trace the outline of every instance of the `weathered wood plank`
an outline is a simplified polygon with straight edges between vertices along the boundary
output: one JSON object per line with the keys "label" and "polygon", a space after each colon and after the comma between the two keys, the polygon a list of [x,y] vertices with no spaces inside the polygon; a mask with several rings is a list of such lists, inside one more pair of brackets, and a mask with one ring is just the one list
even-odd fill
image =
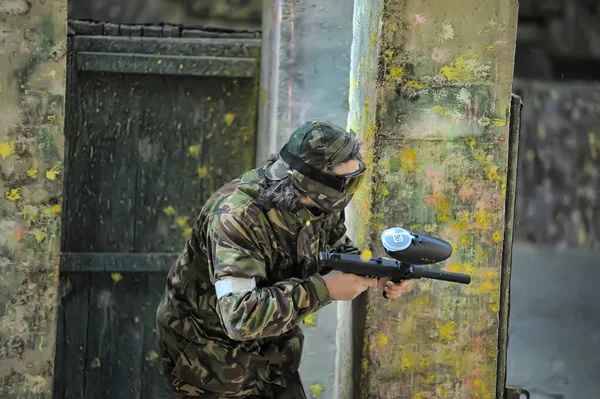
{"label": "weathered wood plank", "polygon": [[146,277],[137,273],[113,273],[97,275],[92,279],[90,297],[90,316],[88,331],[88,345],[86,363],[86,371],[85,398],[112,398],[140,399],[143,352],[144,323],[142,323],[144,299],[146,292]]}
{"label": "weathered wood plank", "polygon": [[147,274],[147,292],[144,313],[144,347],[143,352],[145,357],[144,360],[142,376],[142,394],[141,398],[155,399],[172,397],[172,393],[168,387],[160,365],[159,352],[156,335],[156,311],[166,285],[166,273]]}
{"label": "weathered wood plank", "polygon": [[206,37],[217,38],[258,38],[261,36],[261,32],[249,32],[211,31],[195,29],[182,29],[181,33],[181,37],[196,38],[201,38]]}
{"label": "weathered wood plank", "polygon": [[221,185],[254,167],[255,163],[257,113],[258,107],[258,79],[252,80],[212,80],[211,86],[206,93],[219,93],[212,96],[205,119],[205,130],[210,143],[202,147],[203,152],[199,160],[209,166],[210,179],[204,188],[209,195],[218,189]]}
{"label": "weathered wood plank", "polygon": [[106,23],[104,26],[103,35],[114,36],[120,35],[119,34],[119,25],[114,23]]}
{"label": "weathered wood plank", "polygon": [[209,91],[215,86],[203,84],[202,90],[189,90],[189,83],[181,79],[153,79],[143,80],[144,89],[149,97],[144,119],[144,126],[140,133],[140,177],[138,183],[138,205],[136,209],[136,228],[135,251],[178,251],[182,249],[197,212],[198,199],[202,198],[204,181],[198,176],[199,165],[195,156],[195,146],[201,148],[207,134],[204,124],[206,108],[206,98],[209,94],[218,95],[218,93]]}
{"label": "weathered wood plank", "polygon": [[[55,357],[54,362],[54,373],[53,392],[52,399],[63,399],[64,397],[65,372],[67,368],[65,361],[65,350],[67,346],[65,344],[65,318],[64,301],[61,294],[59,298],[59,303],[57,313]],[[60,288],[64,289],[66,281],[69,281],[63,276],[60,277]]]}
{"label": "weathered wood plank", "polygon": [[132,210],[135,202],[135,181],[136,177],[135,158],[130,155],[135,142],[135,132],[140,123],[139,102],[135,79],[128,77],[114,77],[102,75],[88,76],[83,80],[80,76],[77,99],[80,115],[78,122],[69,133],[73,146],[69,167],[71,171],[67,193],[70,203],[67,218],[67,240],[66,251],[129,251],[133,249],[134,226]]}
{"label": "weathered wood plank", "polygon": [[123,273],[128,272],[164,272],[168,271],[170,267],[180,254],[179,252],[167,253],[130,253],[84,252],[67,252],[61,254],[61,272],[119,272]]}
{"label": "weathered wood plank", "polygon": [[181,36],[181,32],[179,27],[178,26],[164,25],[163,28],[163,37],[179,37]]}
{"label": "weathered wood plank", "polygon": [[[79,100],[79,90],[75,89],[67,100],[67,105],[71,108],[67,118],[69,129],[65,134],[65,141],[67,148],[65,162],[65,170],[69,172],[65,177],[67,181],[64,188],[65,196],[63,224],[62,250],[86,251],[91,249],[90,245],[85,242],[94,240],[90,235],[93,230],[94,219],[88,216],[95,214],[95,202],[85,200],[88,196],[82,197],[88,192],[84,187],[86,176],[85,171],[92,170],[91,148],[87,129],[83,129],[82,106]],[[76,74],[72,74],[74,83],[77,82]],[[85,235],[76,233],[79,231],[86,231]]]}
{"label": "weathered wood plank", "polygon": [[220,36],[220,32],[212,32],[199,30],[189,29],[183,29],[181,32],[181,37],[188,38],[202,38],[207,37],[212,38],[216,38]]}
{"label": "weathered wood plank", "polygon": [[[209,77],[197,78],[174,76],[90,73],[81,67],[81,58],[77,56],[72,60],[80,65],[74,69],[73,80],[77,81],[69,132],[69,180],[65,189],[70,201],[65,213],[67,235],[61,259],[61,270],[65,275],[89,278],[91,288],[72,295],[91,298],[83,320],[76,309],[69,320],[65,319],[65,331],[88,332],[84,344],[70,349],[75,352],[70,355],[66,344],[63,356],[70,356],[81,363],[81,374],[69,386],[73,393],[70,397],[160,398],[171,397],[158,363],[154,326],[156,308],[166,282],[165,273],[176,259],[202,203],[216,188],[254,165],[254,142],[258,93],[257,72],[249,79]],[[194,45],[219,54],[249,55],[253,62],[258,64],[259,46],[252,42],[182,39],[181,49],[195,56]],[[106,42],[85,36],[74,38],[73,45],[100,53],[107,50]],[[138,38],[119,37],[113,46],[124,53],[131,52],[132,43],[144,48]],[[150,36],[142,39],[157,45],[141,51],[145,53],[168,48]],[[62,369],[63,384],[70,384],[68,370]],[[129,33],[121,25],[118,29],[123,36]]]}
{"label": "weathered wood plank", "polygon": [[242,78],[250,78],[255,76],[257,72],[257,63],[255,59],[251,58],[211,57],[201,57],[164,55],[133,54],[98,52],[81,52],[77,52],[77,64],[80,71],[141,74],[150,74],[184,76]]}
{"label": "weathered wood plank", "polygon": [[123,36],[138,37],[142,36],[142,28],[141,26],[133,25],[120,25],[119,28],[120,35]]}
{"label": "weathered wood plank", "polygon": [[256,39],[202,38],[180,38],[176,40],[150,37],[125,37],[89,36],[78,36],[74,39],[74,49],[78,51],[145,54],[162,55],[199,56],[245,58],[260,59],[261,40]]}
{"label": "weathered wood plank", "polygon": [[142,36],[147,37],[161,37],[163,33],[163,27],[161,26],[143,26],[142,29]]}
{"label": "weathered wood plank", "polygon": [[144,84],[148,84],[148,96],[153,96],[144,119],[146,124],[141,134],[140,147],[143,151],[138,184],[138,203],[136,209],[136,229],[135,252],[163,252],[180,251],[203,203],[220,185],[253,167],[256,125],[256,107],[248,104],[256,104],[257,87],[255,80],[238,80],[206,79],[198,80],[198,90],[190,90],[190,81],[175,77],[161,83],[147,78]]}
{"label": "weathered wood plank", "polygon": [[85,35],[102,35],[103,31],[104,23],[100,22],[93,21],[73,20],[68,20],[68,26],[70,27],[70,31],[74,34]]}
{"label": "weathered wood plank", "polygon": [[63,362],[57,364],[59,373],[55,377],[55,383],[63,385],[63,396],[55,396],[55,399],[79,399],[84,398],[86,360],[88,319],[90,316],[89,311],[90,275],[86,273],[69,273],[61,275],[61,306],[63,311],[60,315],[64,323],[63,335],[58,335],[62,345],[62,350],[56,352]]}
{"label": "weathered wood plank", "polygon": [[[67,133],[72,131],[72,127],[78,123],[79,113],[79,105],[76,101],[77,93],[77,75],[73,50],[73,38],[67,37],[67,55],[66,78],[65,120],[64,131],[64,144],[65,148],[63,178],[64,181],[63,192],[64,193],[62,206],[64,210],[69,208],[69,192],[70,166],[70,159],[74,151],[73,134]],[[66,240],[68,223],[67,222],[68,213],[63,211],[61,214],[61,224],[60,247],[62,249],[66,248]]]}

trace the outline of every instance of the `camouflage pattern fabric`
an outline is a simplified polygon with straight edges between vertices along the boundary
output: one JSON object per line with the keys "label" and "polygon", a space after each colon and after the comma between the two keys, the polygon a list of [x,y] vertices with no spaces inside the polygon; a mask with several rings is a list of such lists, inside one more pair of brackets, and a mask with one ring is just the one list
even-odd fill
{"label": "camouflage pattern fabric", "polygon": [[[200,212],[183,252],[169,272],[165,291],[157,312],[157,335],[160,344],[163,368],[174,392],[181,397],[250,397],[255,394],[276,397],[286,390],[298,392],[287,397],[299,397],[296,377],[300,362],[304,337],[299,325],[303,319],[331,302],[330,295],[319,272],[317,257],[319,251],[334,249],[344,252],[358,252],[346,235],[343,212],[314,214],[303,206],[292,212],[269,206],[264,208],[257,205],[256,199],[266,183],[265,168],[259,168],[248,172],[220,189],[209,199]],[[214,283],[221,277],[255,278],[258,288],[244,295],[230,294],[217,300]]]}
{"label": "camouflage pattern fabric", "polygon": [[[304,389],[299,373],[297,371],[296,373],[286,376],[287,387],[283,387],[276,385],[272,386],[271,394],[265,395],[254,395],[244,396],[245,399],[264,399],[268,398],[273,399],[306,399],[306,395]],[[202,399],[225,399],[231,396],[211,395],[203,394]],[[173,399],[190,399],[197,398],[197,396],[191,396],[175,394]]]}
{"label": "camouflage pattern fabric", "polygon": [[[334,175],[333,168],[347,158],[351,153],[358,139],[354,131],[347,132],[340,127],[326,121],[317,120],[306,123],[292,133],[286,147],[289,153],[301,159],[308,164],[324,173]],[[320,183],[291,168],[281,157],[266,170],[266,176],[271,180],[278,181],[290,175],[295,187],[302,193],[314,201],[323,211],[331,213],[338,212],[344,209],[352,199],[353,195],[345,194]]]}
{"label": "camouflage pattern fabric", "polygon": [[[340,127],[326,121],[317,120],[306,123],[292,133],[287,143],[287,150],[292,154],[303,160],[315,168],[329,174],[334,174],[332,167],[334,167],[349,156],[357,140],[356,134],[351,130],[347,132]],[[268,168],[266,173],[268,178],[275,181],[280,180],[288,176],[289,166],[280,158]]]}

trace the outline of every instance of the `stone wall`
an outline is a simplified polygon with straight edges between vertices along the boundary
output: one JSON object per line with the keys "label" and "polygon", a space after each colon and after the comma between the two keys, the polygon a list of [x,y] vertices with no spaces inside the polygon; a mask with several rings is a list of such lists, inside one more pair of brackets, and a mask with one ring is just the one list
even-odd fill
{"label": "stone wall", "polygon": [[515,72],[516,79],[513,91],[523,97],[524,105],[522,123],[517,201],[516,239],[533,243],[555,245],[558,249],[575,248],[590,250],[600,250],[598,227],[600,221],[599,182],[600,162],[598,157],[600,134],[600,85],[594,83],[600,81],[600,4],[597,0],[547,1],[542,3],[532,0],[522,0],[520,6]]}
{"label": "stone wall", "polygon": [[57,309],[61,203],[63,164],[66,32],[66,0],[50,0],[35,2],[20,0],[4,0],[0,4],[0,139],[0,398],[46,398],[51,396],[53,372]]}

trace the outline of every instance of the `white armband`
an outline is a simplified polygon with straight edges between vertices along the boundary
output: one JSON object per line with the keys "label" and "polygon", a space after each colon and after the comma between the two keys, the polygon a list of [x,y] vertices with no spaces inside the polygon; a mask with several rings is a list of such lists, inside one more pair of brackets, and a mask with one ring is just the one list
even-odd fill
{"label": "white armband", "polygon": [[216,293],[217,299],[218,299],[231,293],[244,294],[253,291],[256,287],[256,282],[254,278],[248,279],[250,278],[225,277],[215,282]]}

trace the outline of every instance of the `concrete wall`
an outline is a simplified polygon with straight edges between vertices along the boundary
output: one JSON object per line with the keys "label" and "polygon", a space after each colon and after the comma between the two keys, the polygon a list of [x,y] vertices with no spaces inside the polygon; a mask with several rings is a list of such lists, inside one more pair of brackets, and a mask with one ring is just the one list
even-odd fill
{"label": "concrete wall", "polygon": [[[353,9],[352,3],[345,0],[267,1],[270,7],[265,12],[267,30],[263,32],[263,61],[268,68],[263,65],[262,89],[263,107],[261,114],[257,162],[261,162],[271,153],[278,151],[287,140],[292,131],[310,119],[324,119],[345,127],[348,113],[348,98]],[[306,338],[303,358],[300,371],[309,397],[326,399],[333,398],[333,387],[335,368],[337,312],[336,305],[332,304],[315,315],[304,328]]]}
{"label": "concrete wall", "polygon": [[66,45],[66,0],[29,1],[21,0],[0,1],[0,259],[0,398],[49,398],[52,392],[56,326],[56,312],[58,304],[58,278],[63,160]]}
{"label": "concrete wall", "polygon": [[263,33],[263,62],[270,65],[268,76],[263,77],[263,98],[268,104],[263,105],[269,109],[263,109],[257,158],[259,162],[280,149],[294,129],[310,119],[325,119],[344,127],[347,121],[350,57],[350,50],[352,38],[352,2],[341,0],[274,1],[266,0],[270,7],[265,13],[265,28],[269,29]]}

